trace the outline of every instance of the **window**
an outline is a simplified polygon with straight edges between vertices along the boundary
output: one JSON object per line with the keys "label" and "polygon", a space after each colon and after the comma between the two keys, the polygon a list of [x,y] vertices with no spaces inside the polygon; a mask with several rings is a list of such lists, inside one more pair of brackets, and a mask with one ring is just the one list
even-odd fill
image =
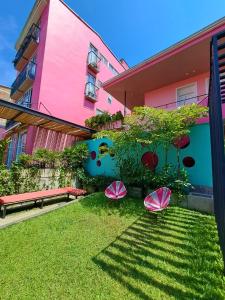
{"label": "window", "polygon": [[89,50],[93,52],[97,55],[98,53],[98,51],[96,47],[91,44],[90,43]]}
{"label": "window", "polygon": [[6,163],[8,168],[11,166],[13,152],[14,140],[15,139],[11,139],[8,144],[7,159]]}
{"label": "window", "polygon": [[96,47],[94,47],[91,43],[89,47],[88,60],[88,64],[91,64],[95,66],[96,67],[97,67],[98,61],[98,51]]}
{"label": "window", "polygon": [[108,95],[108,100],[107,98],[108,104],[112,104],[112,96],[110,95]]}
{"label": "window", "polygon": [[37,58],[36,57],[36,53],[30,60],[31,62],[36,63]]}
{"label": "window", "polygon": [[100,53],[100,58],[103,63],[107,66],[108,66],[108,60],[101,54]]}
{"label": "window", "polygon": [[177,105],[180,106],[187,104],[194,103],[197,101],[197,84],[195,83],[191,84],[190,84],[183,87],[177,88]]}
{"label": "window", "polygon": [[109,63],[109,68],[114,75],[118,75],[119,74],[117,70]]}
{"label": "window", "polygon": [[100,115],[104,113],[102,110],[98,109],[96,109],[96,115]]}
{"label": "window", "polygon": [[16,159],[18,159],[19,155],[25,152],[26,141],[27,133],[25,132],[21,133],[20,133],[18,137],[17,147],[16,152]]}
{"label": "window", "polygon": [[94,99],[96,98],[96,79],[93,75],[89,74],[87,76],[87,81],[85,91],[85,95]]}
{"label": "window", "polygon": [[17,102],[17,104],[22,106],[27,107],[29,108],[31,105],[32,89],[32,88],[28,90],[24,93],[24,94],[22,98],[20,98]]}
{"label": "window", "polygon": [[88,73],[87,79],[87,83],[91,83],[91,84],[95,85],[96,81],[96,79],[92,74]]}

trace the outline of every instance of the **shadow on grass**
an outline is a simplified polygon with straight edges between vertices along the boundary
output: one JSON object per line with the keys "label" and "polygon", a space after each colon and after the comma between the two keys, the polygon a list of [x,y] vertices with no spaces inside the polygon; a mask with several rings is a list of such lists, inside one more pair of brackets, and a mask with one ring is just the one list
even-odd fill
{"label": "shadow on grass", "polygon": [[[93,262],[97,265],[113,279],[139,299],[167,299],[171,297],[177,299],[224,299],[224,283],[222,277],[222,262],[221,257],[217,243],[217,234],[214,222],[209,221],[206,216],[188,210],[173,207],[168,209],[163,222],[157,222],[155,218],[151,215],[143,212],[126,230],[111,243],[93,258]],[[134,207],[127,209],[120,214],[132,213]],[[104,209],[108,209],[108,204],[96,203],[96,207],[103,205]]]}

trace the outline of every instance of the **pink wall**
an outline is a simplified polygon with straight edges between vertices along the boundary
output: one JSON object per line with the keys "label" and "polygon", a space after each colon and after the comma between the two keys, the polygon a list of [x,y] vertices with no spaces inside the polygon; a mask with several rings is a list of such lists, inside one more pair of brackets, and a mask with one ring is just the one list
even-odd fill
{"label": "pink wall", "polygon": [[[41,29],[39,39],[39,44],[37,49],[36,62],[36,71],[35,80],[33,86],[32,97],[31,108],[37,110],[40,104],[39,97],[41,84],[43,67],[46,41],[48,20],[49,9],[49,5],[48,5],[43,12],[42,16],[40,20],[40,25]],[[30,153],[32,153],[36,137],[37,132],[37,128],[32,126],[29,126],[27,132],[26,153],[32,154]]]}
{"label": "pink wall", "polygon": [[[204,73],[199,75],[177,82],[174,83],[156,90],[151,91],[145,94],[145,105],[150,106],[156,107],[162,105],[164,105],[171,102],[175,102],[176,100],[176,89],[183,86],[193,83],[197,83],[197,95],[201,95],[209,93],[208,92],[208,90],[206,86],[206,79],[209,78],[209,73]],[[176,104],[172,104],[167,107],[169,108],[167,109],[176,107]],[[200,98],[201,101],[204,97],[205,96],[201,97]]]}
{"label": "pink wall", "polygon": [[[69,121],[83,125],[86,118],[96,114],[96,109],[105,110],[113,113],[119,110],[123,111],[125,107],[114,98],[111,105],[107,103],[108,94],[102,89],[99,90],[97,103],[93,103],[85,99],[84,94],[87,73],[87,57],[89,49],[89,44],[92,43],[108,60],[119,72],[124,71],[124,68],[104,44],[99,37],[59,0],[50,0],[49,8],[44,11],[41,20],[41,35],[39,47],[37,55],[37,69],[35,82],[33,88],[33,95],[32,99],[34,108],[37,108],[41,111]],[[110,70],[100,61],[100,71],[95,78],[103,82],[114,76]]]}

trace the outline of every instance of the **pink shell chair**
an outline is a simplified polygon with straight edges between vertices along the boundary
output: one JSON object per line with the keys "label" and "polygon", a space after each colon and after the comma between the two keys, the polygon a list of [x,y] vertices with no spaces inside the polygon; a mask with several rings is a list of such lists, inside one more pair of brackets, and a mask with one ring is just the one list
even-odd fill
{"label": "pink shell chair", "polygon": [[127,192],[126,188],[123,183],[122,181],[114,181],[106,188],[105,192],[105,196],[113,200],[117,200],[122,198],[126,196]]}
{"label": "pink shell chair", "polygon": [[168,205],[170,200],[171,192],[172,191],[168,188],[166,187],[162,187],[148,195],[144,200],[144,203],[145,207],[148,211],[155,212],[161,211],[165,209]]}

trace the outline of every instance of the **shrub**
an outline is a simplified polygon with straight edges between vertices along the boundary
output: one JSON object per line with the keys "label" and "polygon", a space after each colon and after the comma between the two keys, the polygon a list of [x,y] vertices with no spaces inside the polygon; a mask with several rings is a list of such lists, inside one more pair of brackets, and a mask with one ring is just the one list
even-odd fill
{"label": "shrub", "polygon": [[33,160],[40,164],[43,168],[49,167],[47,168],[52,168],[56,167],[57,164],[60,158],[60,153],[58,152],[46,149],[42,148],[44,149],[38,149],[33,156]]}
{"label": "shrub", "polygon": [[103,126],[108,123],[120,120],[123,120],[124,117],[123,116],[121,112],[122,111],[118,111],[118,112],[112,115],[111,116],[108,112],[104,112],[101,114],[97,115],[85,120],[85,125],[90,128],[94,129],[98,129],[99,127]]}
{"label": "shrub", "polygon": [[10,172],[5,166],[1,164],[0,167],[0,195],[2,196],[6,195],[10,195],[10,194],[14,193],[14,187],[11,180],[11,176]]}
{"label": "shrub", "polygon": [[73,147],[67,148],[63,151],[62,156],[63,164],[64,166],[69,168],[74,171],[75,171],[80,168],[83,168],[84,163],[86,159],[87,159],[89,154],[87,145],[84,143],[78,143],[80,144],[75,144]]}

